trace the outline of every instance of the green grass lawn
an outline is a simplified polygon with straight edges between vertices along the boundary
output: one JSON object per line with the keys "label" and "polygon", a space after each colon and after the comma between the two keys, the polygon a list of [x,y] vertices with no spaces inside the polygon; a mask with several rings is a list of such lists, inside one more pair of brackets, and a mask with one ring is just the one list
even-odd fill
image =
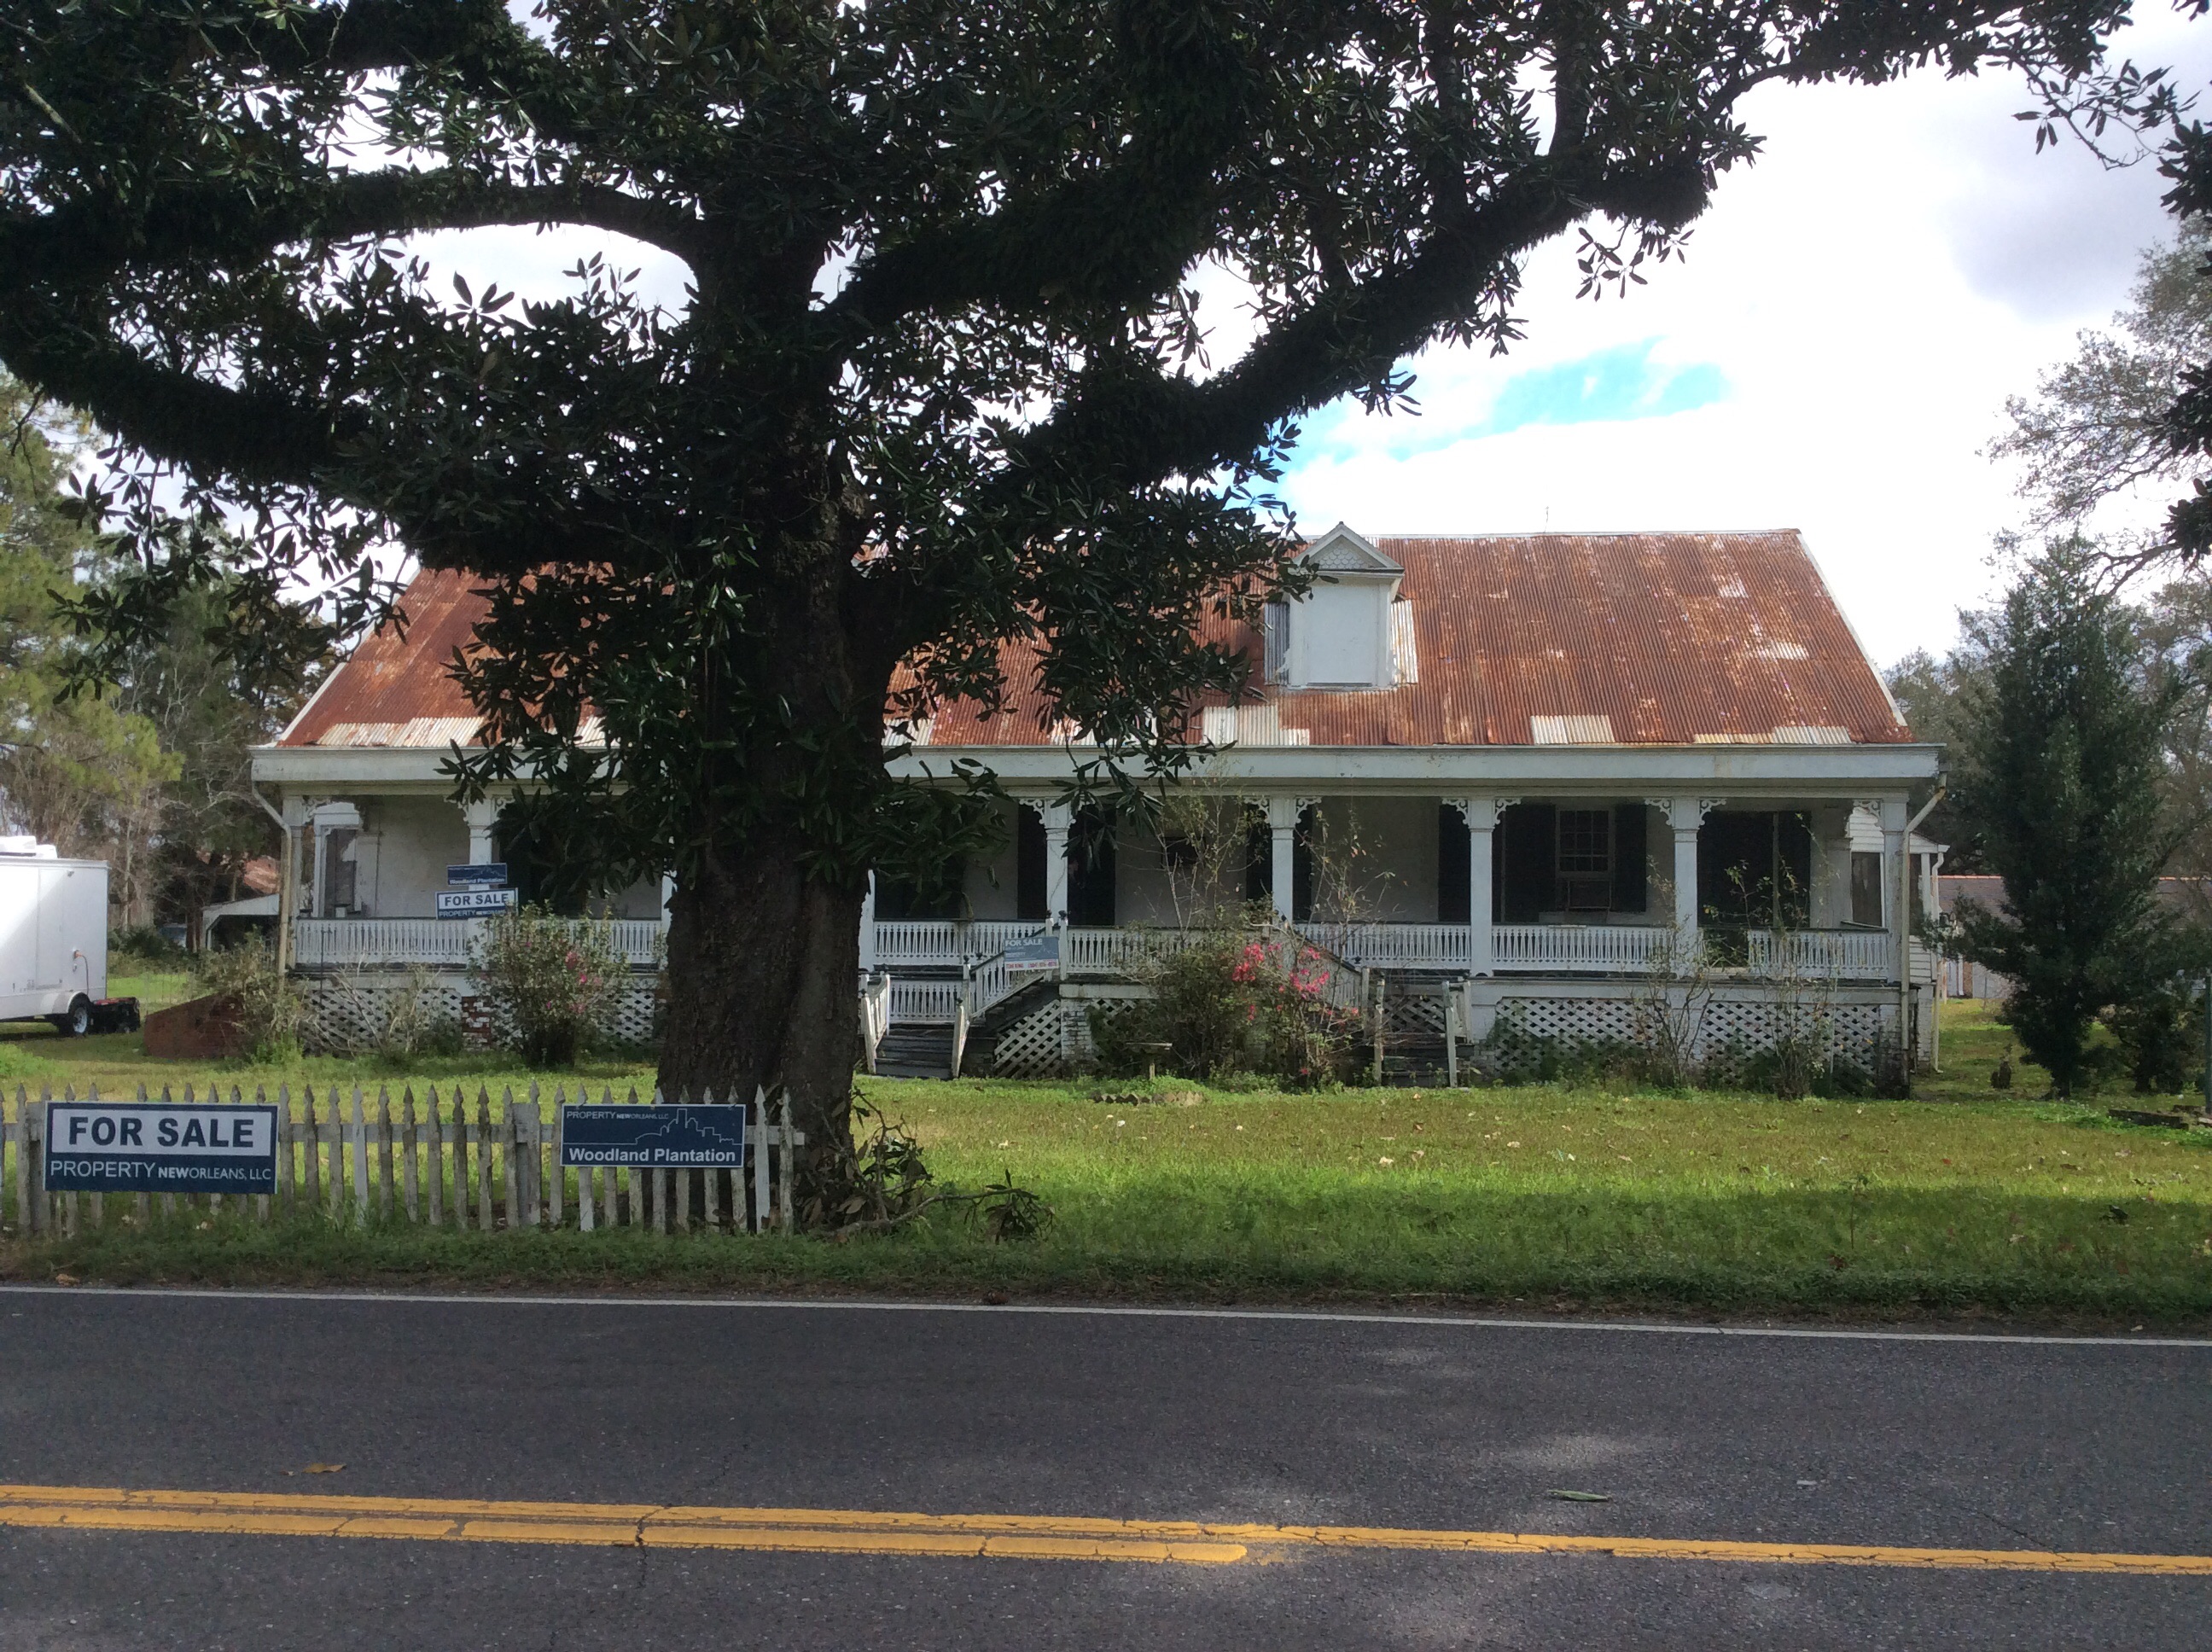
{"label": "green grass lawn", "polygon": [[[1992,1092],[1988,1074],[2007,1037],[1974,1005],[1946,1012],[1946,1072],[1923,1080],[1912,1102],[1813,1101],[1612,1086],[1340,1091],[1316,1096],[1202,1090],[1188,1102],[1097,1102],[1091,1084],[862,1081],[866,1100],[912,1128],[939,1176],[972,1188],[1007,1172],[1051,1203],[1058,1220],[1041,1240],[994,1246],[957,1217],[848,1242],[573,1233],[476,1235],[178,1226],[0,1252],[0,1267],[119,1278],[398,1279],[738,1289],[845,1288],[965,1294],[981,1291],[1217,1300],[1322,1299],[1867,1314],[1980,1312],[2102,1322],[2212,1322],[2212,1135],[2115,1122],[2105,1105],[2166,1106],[2118,1093],[2077,1105],[2039,1101],[2042,1075],[2021,1067],[2011,1097]],[[181,1087],[187,1072],[132,1055],[131,1040],[20,1042],[0,1057],[39,1066],[27,1084]],[[358,1064],[313,1061],[279,1072],[245,1066],[212,1071],[222,1084],[394,1083],[398,1077]],[[520,1087],[531,1076],[490,1057],[420,1066],[411,1078]],[[592,1086],[641,1080],[644,1069],[612,1064],[586,1075]]]}

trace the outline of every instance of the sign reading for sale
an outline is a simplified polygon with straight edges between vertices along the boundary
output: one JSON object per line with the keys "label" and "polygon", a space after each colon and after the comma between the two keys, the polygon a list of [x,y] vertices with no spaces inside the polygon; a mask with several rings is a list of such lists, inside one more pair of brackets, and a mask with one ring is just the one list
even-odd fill
{"label": "sign reading for sale", "polygon": [[46,1108],[45,1185],[51,1191],[273,1193],[276,1187],[276,1108],[266,1105],[205,1106],[54,1102]]}

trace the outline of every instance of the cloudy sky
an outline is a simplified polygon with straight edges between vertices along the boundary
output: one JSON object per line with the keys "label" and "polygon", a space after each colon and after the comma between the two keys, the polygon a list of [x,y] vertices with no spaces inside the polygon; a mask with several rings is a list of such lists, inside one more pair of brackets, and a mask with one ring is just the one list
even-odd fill
{"label": "cloudy sky", "polygon": [[[1928,78],[1880,88],[1765,88],[1744,106],[1748,125],[1768,139],[1764,159],[1725,179],[1680,264],[1664,267],[1626,300],[1578,301],[1571,245],[1553,245],[1531,264],[1521,306],[1528,337],[1507,356],[1438,349],[1415,363],[1420,417],[1370,417],[1349,403],[1310,420],[1285,492],[1309,531],[1342,519],[1374,532],[1799,527],[1872,655],[1885,665],[1915,646],[1940,650],[1954,635],[1955,610],[1990,594],[1991,535],[2022,519],[2011,475],[1980,452],[2003,426],[2002,404],[2125,301],[2140,248],[2167,234],[2154,168],[2109,171],[2071,143],[2034,155],[2032,127],[2009,118],[2029,102],[2016,81]],[[2203,86],[2212,63],[2212,29],[2179,26],[2152,5],[2124,49],[2139,61],[2182,64],[2185,86]]]}
{"label": "cloudy sky", "polygon": [[[2154,167],[2110,171],[2071,141],[2035,155],[2026,90],[2008,76],[1953,81],[1926,75],[1885,88],[1762,88],[1741,107],[1765,155],[1725,179],[1680,262],[1662,267],[1626,299],[1577,300],[1572,239],[1547,247],[1529,265],[1520,306],[1527,337],[1502,359],[1480,350],[1438,349],[1413,362],[1419,416],[1369,417],[1350,402],[1310,418],[1283,492],[1310,532],[1343,519],[1366,533],[1797,527],[1877,663],[1949,642],[1958,607],[1987,601],[1995,588],[1990,540],[2024,516],[2009,471],[1982,456],[2003,426],[2002,405],[2125,301],[2141,250],[2168,234]],[[437,264],[532,294],[561,290],[560,270],[599,239],[512,229],[421,241]],[[2185,88],[2212,80],[2212,25],[2187,26],[2150,0],[2121,53],[2179,69]],[[640,247],[645,291],[680,307],[681,266]],[[1202,310],[1218,322],[1217,362],[1249,335],[1226,291]]]}

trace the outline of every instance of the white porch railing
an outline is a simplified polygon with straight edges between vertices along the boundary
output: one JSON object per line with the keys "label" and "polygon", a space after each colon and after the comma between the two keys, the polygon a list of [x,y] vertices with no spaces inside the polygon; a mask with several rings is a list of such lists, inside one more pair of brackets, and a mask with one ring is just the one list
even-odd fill
{"label": "white porch railing", "polygon": [[1042,932],[1047,926],[1039,921],[991,921],[879,920],[875,925],[875,968],[894,969],[922,967],[957,967],[969,959],[1002,952],[1012,941]]}
{"label": "white porch railing", "polygon": [[1886,932],[1866,931],[1801,931],[1781,933],[1755,930],[1749,933],[1748,963],[1750,973],[1761,977],[1791,975],[1814,981],[1894,981],[1896,940]]}
{"label": "white porch railing", "polygon": [[1672,927],[1589,925],[1493,925],[1492,934],[1496,967],[1500,970],[1621,974],[1646,972],[1666,956],[1676,938]]}
{"label": "white porch railing", "polygon": [[1470,961],[1470,928],[1465,924],[1375,923],[1358,924],[1319,924],[1308,921],[1297,926],[1298,930],[1357,968],[1465,970]]}
{"label": "white porch railing", "polygon": [[1162,956],[1209,939],[1216,932],[1203,930],[1187,931],[1142,928],[1070,928],[1063,936],[1062,972],[1073,974],[1109,974],[1123,969],[1144,957]]}
{"label": "white porch railing", "polygon": [[[484,920],[390,919],[300,919],[295,922],[295,962],[302,968],[372,968],[416,965],[457,969],[466,966],[472,940],[480,931]],[[658,957],[661,926],[657,920],[579,920],[600,929],[622,958],[631,966],[651,965]]]}
{"label": "white porch railing", "polygon": [[957,980],[902,980],[892,979],[888,1000],[887,1025],[917,1023],[943,1024],[953,1022],[966,984]]}

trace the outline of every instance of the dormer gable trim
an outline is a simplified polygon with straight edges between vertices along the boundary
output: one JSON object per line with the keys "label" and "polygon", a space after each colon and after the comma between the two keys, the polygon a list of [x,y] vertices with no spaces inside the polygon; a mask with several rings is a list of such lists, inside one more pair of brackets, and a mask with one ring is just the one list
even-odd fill
{"label": "dormer gable trim", "polygon": [[1334,580],[1357,581],[1373,580],[1394,581],[1403,577],[1403,566],[1383,554],[1371,542],[1340,521],[1310,544],[1302,557],[1317,572]]}

